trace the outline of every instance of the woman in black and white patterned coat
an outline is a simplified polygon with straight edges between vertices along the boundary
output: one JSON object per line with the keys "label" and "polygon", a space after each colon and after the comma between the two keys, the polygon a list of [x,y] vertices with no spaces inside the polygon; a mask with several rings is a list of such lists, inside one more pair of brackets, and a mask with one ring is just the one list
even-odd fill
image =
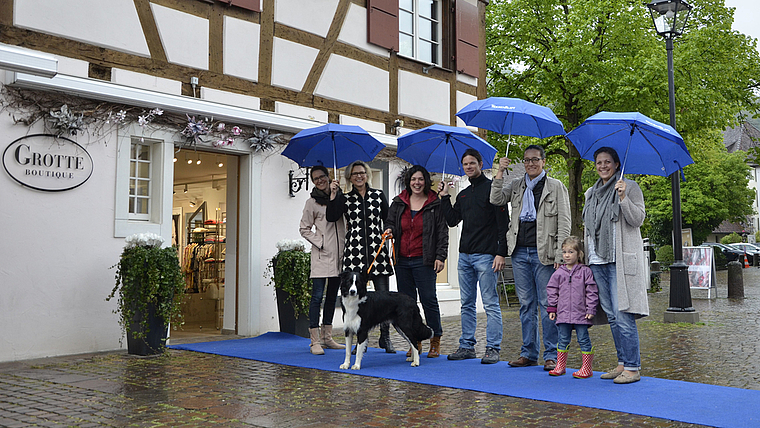
{"label": "woman in black and white patterned coat", "polygon": [[[346,223],[346,237],[343,261],[343,272],[366,272],[371,264],[370,276],[376,291],[389,291],[389,276],[394,273],[385,245],[381,248],[376,260],[372,263],[382,241],[383,226],[389,207],[387,199],[382,190],[370,188],[368,182],[369,166],[361,161],[355,161],[345,169],[345,177],[351,184],[352,190],[344,194],[341,190],[338,180],[334,180],[331,185],[331,198],[327,205],[326,217],[327,221],[337,221],[343,215]],[[389,325],[382,325],[379,346],[389,353],[395,352],[389,336]]]}

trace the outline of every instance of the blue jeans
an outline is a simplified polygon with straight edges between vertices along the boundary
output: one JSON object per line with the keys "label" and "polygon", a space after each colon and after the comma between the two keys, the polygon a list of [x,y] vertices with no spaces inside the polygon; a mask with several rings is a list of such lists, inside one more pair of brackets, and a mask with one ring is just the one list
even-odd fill
{"label": "blue jeans", "polygon": [[578,343],[582,352],[590,353],[592,350],[592,345],[588,331],[589,325],[579,324],[557,323],[558,337],[558,349],[566,350],[567,349],[572,338],[572,330],[575,329]]}
{"label": "blue jeans", "polygon": [[410,296],[416,301],[419,292],[419,299],[423,308],[427,325],[434,331],[434,336],[443,336],[440,313],[436,290],[436,273],[432,266],[427,266],[423,264],[422,257],[400,257],[395,267],[398,291]]}
{"label": "blue jeans", "polygon": [[328,325],[332,325],[336,304],[336,300],[340,285],[340,278],[335,277],[329,278],[312,278],[312,295],[309,308],[309,328],[318,328],[320,319],[320,309],[323,297],[325,285],[327,284],[327,293],[325,297],[323,320],[323,324]]}
{"label": "blue jeans", "polygon": [[487,318],[486,333],[486,346],[499,350],[502,341],[503,329],[501,311],[496,284],[498,273],[493,271],[494,254],[468,254],[460,253],[458,260],[458,274],[461,303],[461,316],[462,334],[459,341],[460,347],[473,350],[476,343],[475,334],[477,323],[476,311],[477,289],[479,283],[481,295]]}
{"label": "blue jeans", "polygon": [[521,323],[523,343],[520,352],[520,356],[537,362],[540,349],[540,344],[538,324],[540,318],[543,334],[544,353],[543,360],[556,360],[558,334],[555,322],[550,319],[547,311],[548,299],[546,286],[555,270],[553,265],[543,265],[540,261],[535,247],[525,247],[517,246],[511,255],[515,284],[515,288],[520,304],[519,314]]}
{"label": "blue jeans", "polygon": [[617,291],[617,276],[615,263],[597,265],[590,265],[593,275],[598,287],[600,304],[608,318],[617,354],[618,363],[623,365],[626,370],[636,371],[640,369],[641,361],[640,357],[639,340],[635,316],[629,313],[619,311]]}

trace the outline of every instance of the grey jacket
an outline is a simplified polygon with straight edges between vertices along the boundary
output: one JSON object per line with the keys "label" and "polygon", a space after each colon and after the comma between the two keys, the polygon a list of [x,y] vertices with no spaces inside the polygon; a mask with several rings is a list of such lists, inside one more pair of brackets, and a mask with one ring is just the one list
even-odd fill
{"label": "grey jacket", "polygon": [[[618,309],[623,312],[644,316],[649,315],[648,298],[647,294],[648,282],[646,264],[640,228],[644,221],[646,215],[643,194],[642,190],[635,181],[624,179],[626,186],[626,197],[619,203],[620,209],[619,219],[615,225],[615,259],[617,278]],[[589,225],[585,225],[587,231],[585,240],[586,244],[586,253],[588,254]],[[591,188],[584,193],[588,199]]]}
{"label": "grey jacket", "polygon": [[[545,265],[551,265],[555,263],[563,263],[561,246],[564,239],[570,235],[571,221],[569,198],[567,188],[558,180],[547,176],[536,214],[536,232],[537,252],[541,263]],[[493,179],[490,197],[490,203],[501,206],[511,203],[511,218],[507,234],[508,254],[512,254],[515,249],[520,222],[519,218],[522,208],[523,195],[526,188],[525,173],[521,177],[512,179]]]}
{"label": "grey jacket", "polygon": [[338,277],[342,270],[342,261],[346,231],[344,221],[342,217],[335,222],[327,222],[326,217],[326,206],[319,205],[314,198],[309,198],[305,205],[299,227],[299,231],[302,237],[309,241],[312,245],[311,256],[311,278],[321,278]]}

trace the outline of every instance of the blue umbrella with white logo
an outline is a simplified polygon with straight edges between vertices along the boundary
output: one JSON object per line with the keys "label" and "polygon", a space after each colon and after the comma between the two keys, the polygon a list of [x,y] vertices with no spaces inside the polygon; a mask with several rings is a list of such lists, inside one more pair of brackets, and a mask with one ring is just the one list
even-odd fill
{"label": "blue umbrella with white logo", "polygon": [[566,136],[575,146],[583,159],[593,160],[594,152],[601,147],[610,147],[616,150],[621,160],[621,175],[625,173],[667,176],[694,162],[689,153],[680,134],[668,125],[654,120],[638,112],[600,112],[590,117]]}
{"label": "blue umbrella with white logo", "polygon": [[[544,138],[566,134],[562,123],[551,109],[531,102],[516,98],[500,97],[490,97],[485,99],[473,101],[458,112],[457,116],[469,126],[473,126],[510,136],[517,135]],[[507,153],[509,148],[510,140],[507,146]]]}

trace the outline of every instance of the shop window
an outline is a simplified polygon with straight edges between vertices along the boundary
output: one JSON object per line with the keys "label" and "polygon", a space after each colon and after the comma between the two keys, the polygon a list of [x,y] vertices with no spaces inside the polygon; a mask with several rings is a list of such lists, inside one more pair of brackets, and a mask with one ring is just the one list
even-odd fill
{"label": "shop window", "polygon": [[150,220],[151,178],[151,148],[149,144],[142,143],[138,140],[132,142],[130,152],[129,194],[129,202],[128,206],[129,218],[135,220]]}

